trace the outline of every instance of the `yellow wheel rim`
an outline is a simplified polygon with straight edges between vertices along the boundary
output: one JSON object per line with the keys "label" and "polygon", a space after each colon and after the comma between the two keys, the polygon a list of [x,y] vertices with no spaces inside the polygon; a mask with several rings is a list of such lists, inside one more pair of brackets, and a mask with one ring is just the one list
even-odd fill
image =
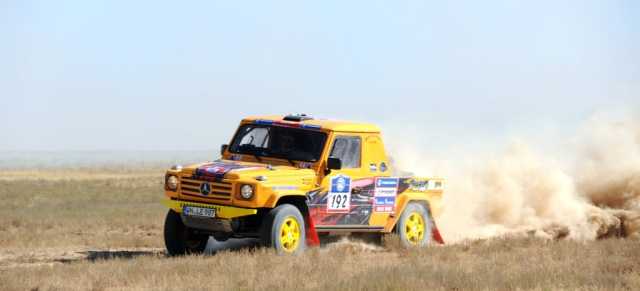
{"label": "yellow wheel rim", "polygon": [[419,245],[422,241],[424,237],[425,233],[425,224],[422,215],[417,212],[411,212],[407,218],[405,225],[405,231],[404,233],[407,240],[411,245]]}
{"label": "yellow wheel rim", "polygon": [[300,239],[301,229],[300,231],[300,226],[297,220],[292,217],[288,217],[290,218],[285,219],[282,225],[280,235],[280,242],[283,249],[288,252],[292,252],[296,250],[298,246]]}

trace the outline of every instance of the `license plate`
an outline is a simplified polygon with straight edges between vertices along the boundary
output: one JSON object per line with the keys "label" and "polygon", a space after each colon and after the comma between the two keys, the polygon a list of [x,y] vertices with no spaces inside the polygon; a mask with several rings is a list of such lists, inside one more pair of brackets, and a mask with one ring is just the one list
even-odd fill
{"label": "license plate", "polygon": [[193,216],[205,217],[214,218],[215,216],[215,209],[207,208],[194,207],[188,206],[184,206],[183,209],[183,214]]}

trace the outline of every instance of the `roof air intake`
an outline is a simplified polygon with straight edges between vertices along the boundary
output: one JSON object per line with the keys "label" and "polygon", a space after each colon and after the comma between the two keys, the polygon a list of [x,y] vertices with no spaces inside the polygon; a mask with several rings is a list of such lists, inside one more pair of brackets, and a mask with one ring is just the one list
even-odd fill
{"label": "roof air intake", "polygon": [[292,121],[299,122],[307,120],[312,120],[315,118],[309,117],[305,114],[299,114],[293,115],[291,114],[284,117],[283,120],[288,121]]}

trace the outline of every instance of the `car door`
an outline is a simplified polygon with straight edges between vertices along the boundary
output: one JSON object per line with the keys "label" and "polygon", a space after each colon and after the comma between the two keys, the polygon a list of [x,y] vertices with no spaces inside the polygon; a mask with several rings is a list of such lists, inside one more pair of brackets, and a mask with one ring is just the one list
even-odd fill
{"label": "car door", "polygon": [[363,166],[362,155],[362,134],[341,133],[333,137],[329,157],[338,158],[342,160],[342,170],[332,170],[321,182],[321,190],[318,194],[317,204],[310,207],[317,207],[320,219],[313,219],[317,226],[339,226],[346,229],[351,228],[365,228],[369,226],[369,218],[372,212],[373,190],[373,181],[367,165],[367,169]]}

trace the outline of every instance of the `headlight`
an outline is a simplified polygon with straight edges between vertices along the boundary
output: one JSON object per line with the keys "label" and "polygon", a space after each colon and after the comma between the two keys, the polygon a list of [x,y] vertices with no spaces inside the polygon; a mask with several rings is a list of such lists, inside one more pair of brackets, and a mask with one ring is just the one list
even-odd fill
{"label": "headlight", "polygon": [[178,185],[178,180],[177,176],[173,175],[170,175],[167,179],[167,187],[171,190],[176,190]]}
{"label": "headlight", "polygon": [[253,187],[250,185],[243,185],[241,188],[240,193],[243,198],[249,200],[247,199],[251,199],[253,195]]}

